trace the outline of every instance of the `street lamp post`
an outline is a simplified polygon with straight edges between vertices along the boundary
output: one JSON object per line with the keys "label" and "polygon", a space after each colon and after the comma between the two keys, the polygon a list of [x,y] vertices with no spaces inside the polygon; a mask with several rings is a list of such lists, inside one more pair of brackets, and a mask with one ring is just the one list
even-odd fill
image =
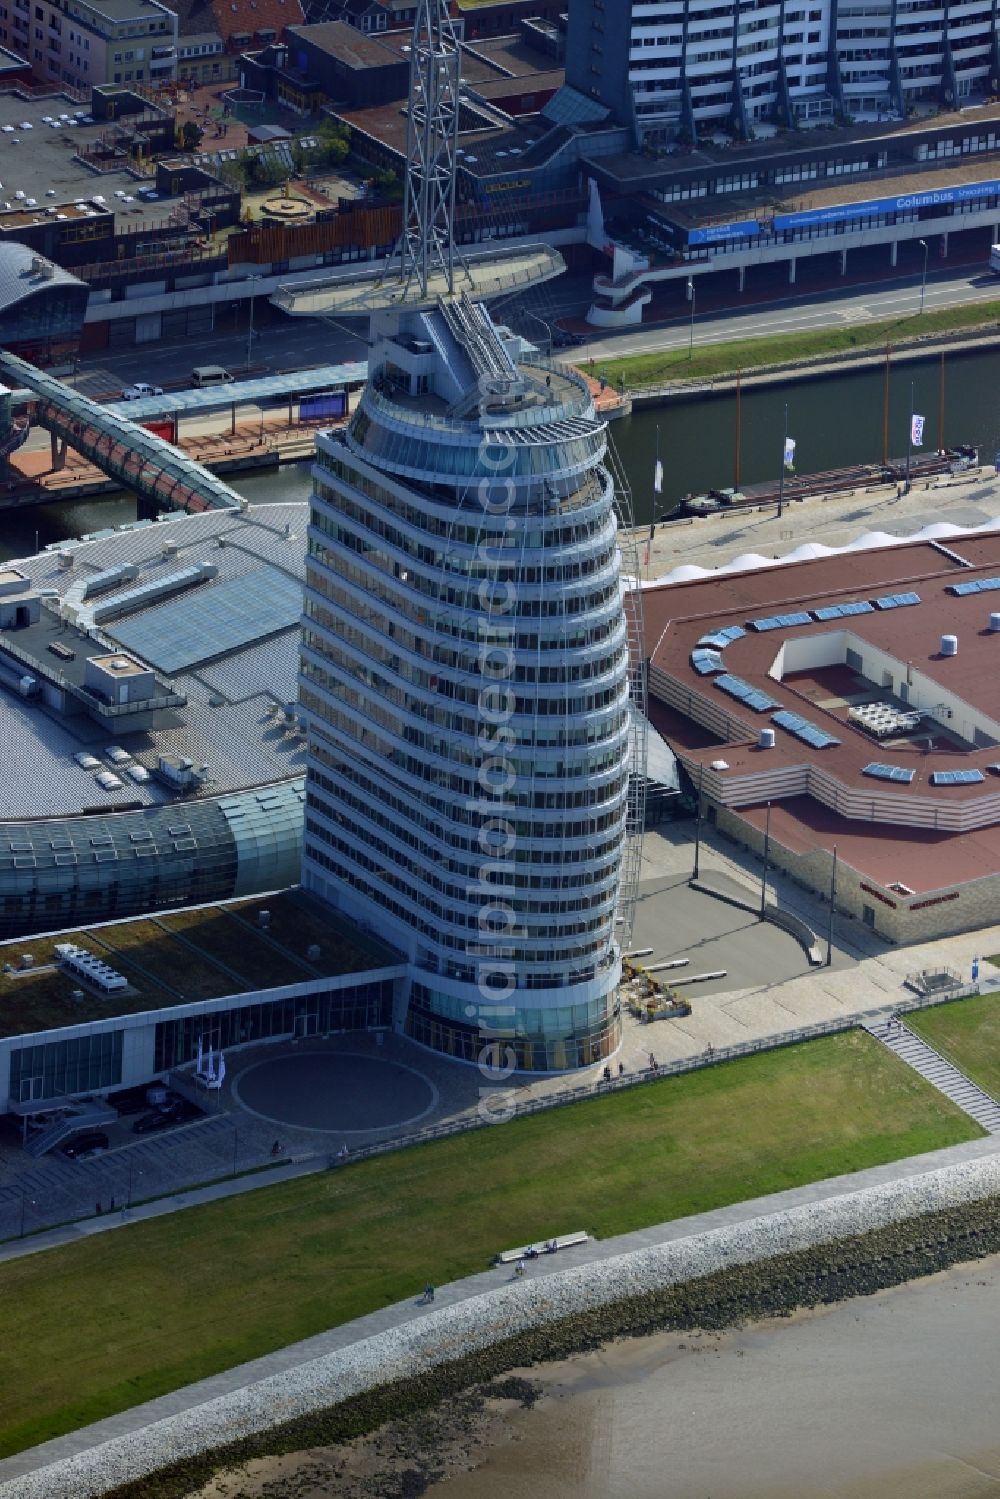
{"label": "street lamp post", "polygon": [[692,879],[698,880],[700,873],[700,859],[702,816],[702,805],[704,774],[704,763],[702,763],[699,770],[699,776],[697,796],[696,833],[694,859],[694,865]]}
{"label": "street lamp post", "polygon": [[928,246],[926,241],[922,239],[917,242],[923,249],[923,266],[920,303],[920,314],[924,314],[926,285],[928,264]]}
{"label": "street lamp post", "polygon": [[691,309],[689,339],[689,358],[693,358],[693,343],[696,308],[696,292],[693,278],[689,277],[687,280],[687,295],[691,305]]}
{"label": "street lamp post", "polygon": [[250,277],[251,284],[250,295],[250,310],[247,340],[246,367],[249,371],[251,364],[252,345],[253,333],[255,298],[255,284],[258,277]]}
{"label": "street lamp post", "polygon": [[766,805],[766,811],[763,852],[763,863],[761,884],[760,915],[763,919],[766,909],[767,887],[767,878],[769,866],[770,822],[771,805],[769,800]]}
{"label": "street lamp post", "polygon": [[784,408],[784,418],[781,463],[779,477],[779,485],[777,514],[778,520],[783,517],[783,503],[785,468],[785,460],[788,442],[788,407],[786,402]]}
{"label": "street lamp post", "polygon": [[829,896],[829,911],[826,956],[826,966],[832,966],[832,958],[835,906],[837,890],[837,865],[838,859],[837,846],[834,844],[833,851],[830,891]]}

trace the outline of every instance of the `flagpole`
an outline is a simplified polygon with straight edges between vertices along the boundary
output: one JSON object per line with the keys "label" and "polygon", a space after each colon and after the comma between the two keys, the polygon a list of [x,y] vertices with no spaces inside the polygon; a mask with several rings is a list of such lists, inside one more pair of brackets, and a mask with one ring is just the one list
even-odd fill
{"label": "flagpole", "polygon": [[891,344],[887,342],[885,348],[885,363],[883,379],[883,416],[882,439],[882,464],[887,466],[889,455],[889,406],[891,359]]}
{"label": "flagpole", "polygon": [[910,421],[908,435],[908,443],[905,473],[905,492],[909,494],[910,488],[910,471],[912,448],[914,407],[914,382],[911,381],[910,388],[911,395],[910,408]]}
{"label": "flagpole", "polygon": [[788,407],[786,402],[784,408],[784,427],[779,485],[777,518],[781,518],[783,514],[783,499],[785,464],[785,455],[787,447],[788,429]]}
{"label": "flagpole", "polygon": [[741,373],[738,371],[736,377],[736,416],[735,439],[734,487],[738,492],[740,485],[741,455]]}

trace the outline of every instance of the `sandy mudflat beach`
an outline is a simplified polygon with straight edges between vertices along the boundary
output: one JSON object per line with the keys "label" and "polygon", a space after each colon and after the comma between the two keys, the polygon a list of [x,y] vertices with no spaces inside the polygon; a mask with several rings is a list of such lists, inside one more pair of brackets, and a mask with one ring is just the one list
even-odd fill
{"label": "sandy mudflat beach", "polygon": [[525,1386],[497,1381],[485,1398],[475,1394],[342,1447],[272,1459],[218,1477],[198,1499],[352,1499],[429,1494],[437,1499],[702,1499],[973,1499],[1000,1492],[1000,1257],[992,1257],[865,1298],[721,1333],[667,1333],[631,1340],[520,1373],[539,1397],[532,1406],[521,1404]]}

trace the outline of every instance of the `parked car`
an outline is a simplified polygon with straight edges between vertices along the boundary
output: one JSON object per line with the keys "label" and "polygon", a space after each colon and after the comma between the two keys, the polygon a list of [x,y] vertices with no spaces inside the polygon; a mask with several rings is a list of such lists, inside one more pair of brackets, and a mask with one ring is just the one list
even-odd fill
{"label": "parked car", "polygon": [[74,1136],[62,1145],[61,1150],[64,1155],[72,1159],[82,1160],[107,1150],[109,1146],[108,1135],[100,1131],[85,1131]]}
{"label": "parked car", "polygon": [[107,1102],[118,1111],[119,1116],[144,1113],[149,1112],[151,1105],[148,1095],[150,1085],[146,1084],[118,1091],[108,1095]]}
{"label": "parked car", "polygon": [[137,400],[153,396],[162,396],[164,392],[162,387],[142,382],[138,382],[122,390],[121,398],[126,401]]}
{"label": "parked car", "polygon": [[203,1112],[185,1098],[173,1097],[166,1105],[138,1119],[133,1126],[133,1132],[141,1134],[159,1131],[201,1116]]}
{"label": "parked car", "polygon": [[194,385],[200,388],[234,381],[234,376],[221,366],[212,365],[210,366],[195,367],[192,372],[192,378]]}

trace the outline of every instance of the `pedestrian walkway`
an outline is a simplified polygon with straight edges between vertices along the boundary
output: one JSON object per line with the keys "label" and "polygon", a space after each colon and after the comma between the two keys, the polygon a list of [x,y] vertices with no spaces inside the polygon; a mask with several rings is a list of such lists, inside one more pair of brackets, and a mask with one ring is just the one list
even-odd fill
{"label": "pedestrian walkway", "polygon": [[168,1215],[179,1210],[229,1198],[328,1169],[327,1158],[311,1154],[276,1162],[271,1169],[253,1171],[241,1176],[215,1181],[205,1186],[181,1191],[130,1207],[124,1195],[116,1203],[114,1197],[104,1196],[105,1212],[101,1215],[64,1223],[54,1228],[0,1243],[0,1264],[121,1228],[131,1224]]}
{"label": "pedestrian walkway", "polygon": [[864,1028],[939,1091],[947,1097],[991,1134],[1000,1134],[1000,1104],[898,1019],[891,1017],[879,1017],[864,1021]]}

